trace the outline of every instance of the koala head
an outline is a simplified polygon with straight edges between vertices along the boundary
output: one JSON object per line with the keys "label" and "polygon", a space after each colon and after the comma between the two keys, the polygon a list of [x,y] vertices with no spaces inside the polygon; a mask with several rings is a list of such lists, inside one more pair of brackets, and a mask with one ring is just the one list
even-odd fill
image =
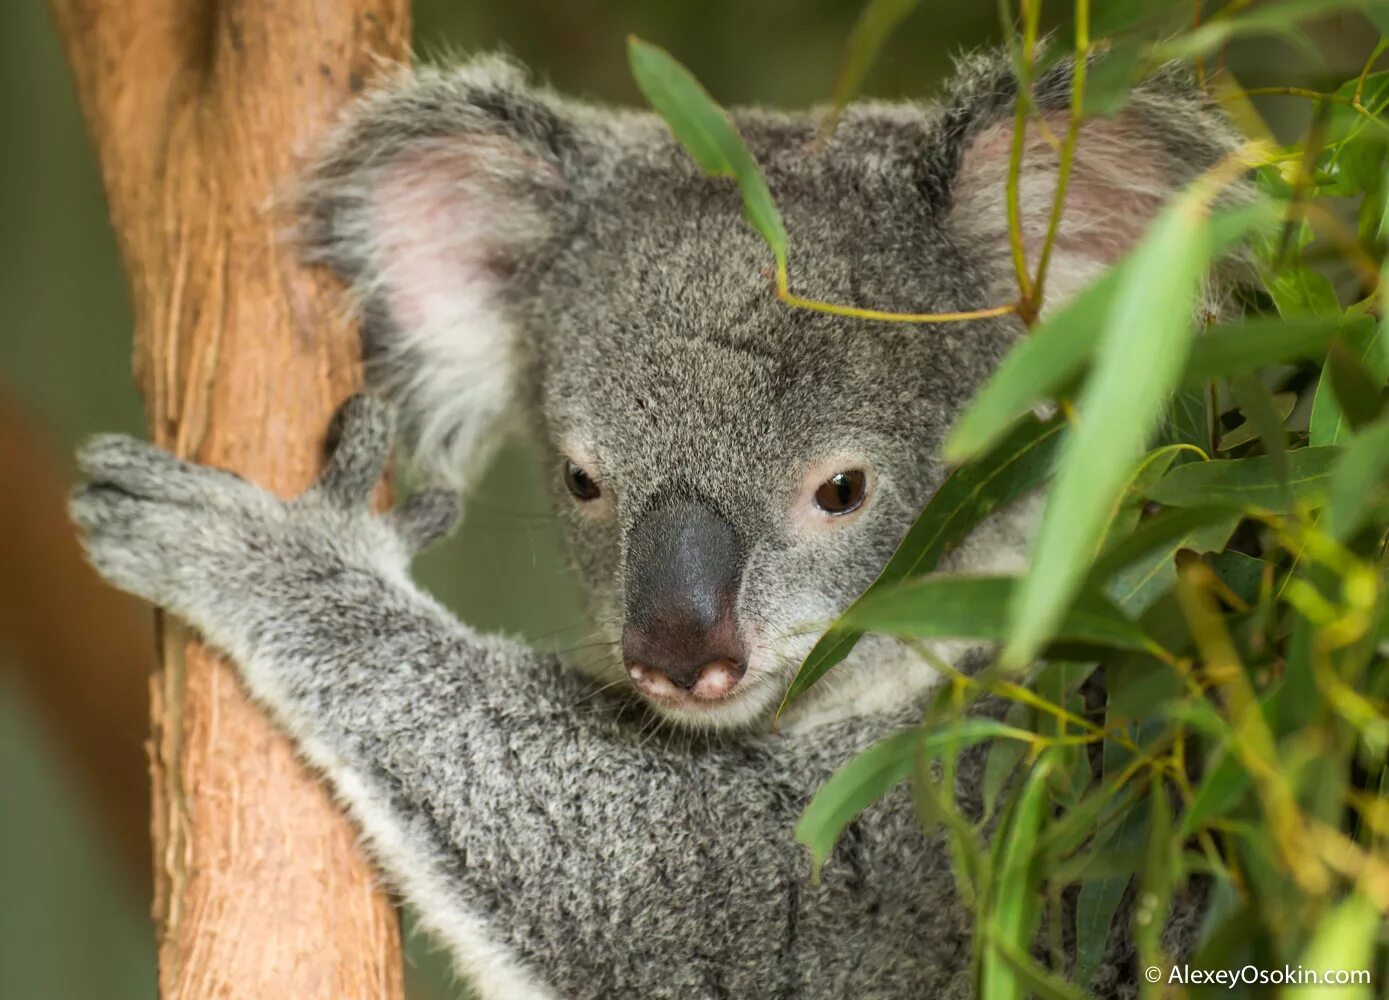
{"label": "koala head", "polygon": [[[484,458],[506,418],[515,418],[543,443],[552,492],[597,622],[617,651],[605,669],[669,718],[709,727],[763,721],[779,702],[799,662],[826,625],[870,584],[945,472],[936,453],[951,420],[1021,329],[1011,317],[919,326],[874,322],[788,307],[774,297],[770,252],[744,222],[734,186],[702,175],[654,115],[581,105],[531,84],[515,65],[490,57],[450,70],[418,70],[366,100],[346,122],[307,179],[304,215],[308,250],[350,279],[363,312],[370,382],[399,402],[408,446],[436,475],[460,481]],[[867,103],[850,108],[829,142],[817,143],[818,113],[734,112],[735,124],[765,173],[789,231],[792,285],[800,293],[849,305],[915,312],[970,310],[1015,299],[1004,201],[1016,86],[1003,56],[965,59],[939,105]],[[1141,87],[1121,116],[1086,123],[1050,274],[1051,302],[1062,298],[1130,248],[1165,197],[1229,148],[1229,131],[1189,85],[1170,72]],[[1057,158],[1051,139],[1065,132],[1071,71],[1062,63],[1033,87],[1043,127],[1028,131],[1019,197],[1027,244],[1034,261],[1051,209]],[[842,676],[889,654],[882,644],[864,644]]]}

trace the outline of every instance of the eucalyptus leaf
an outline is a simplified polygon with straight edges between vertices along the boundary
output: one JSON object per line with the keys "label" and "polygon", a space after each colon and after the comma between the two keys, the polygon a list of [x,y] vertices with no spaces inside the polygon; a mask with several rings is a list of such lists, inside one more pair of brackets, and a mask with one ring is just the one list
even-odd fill
{"label": "eucalyptus leaf", "polygon": [[1332,342],[1327,358],[1327,368],[1336,402],[1346,423],[1354,431],[1376,419],[1384,409],[1383,381],[1366,370],[1341,340]]}
{"label": "eucalyptus leaf", "polygon": [[1222,746],[1209,760],[1206,774],[1197,790],[1195,797],[1183,815],[1180,831],[1182,838],[1191,837],[1201,830],[1208,820],[1225,816],[1246,797],[1253,784],[1252,777],[1227,746]]}
{"label": "eucalyptus leaf", "polygon": [[1066,441],[1031,555],[1031,566],[1016,593],[1010,611],[1010,630],[1001,660],[1015,670],[1034,656],[1059,626],[1098,549],[1118,500],[1171,391],[1178,383],[1193,334],[1192,314],[1211,251],[1208,218],[1188,194],[1160,215],[1124,269],[1096,348],[1095,364],[1079,400],[1080,424]]}
{"label": "eucalyptus leaf", "polygon": [[1086,114],[1091,116],[1110,117],[1116,114],[1127,104],[1131,90],[1141,71],[1144,44],[1142,38],[1132,37],[1114,44],[1092,61],[1086,77],[1083,105]]}
{"label": "eucalyptus leaf", "polygon": [[1298,29],[1299,25],[1311,19],[1344,10],[1370,9],[1383,0],[1283,0],[1263,5],[1253,10],[1241,12],[1241,17],[1211,18],[1188,33],[1170,40],[1157,47],[1154,56],[1159,60],[1188,59],[1210,54],[1232,39],[1246,35],[1275,35],[1297,46],[1316,60],[1321,60],[1321,53]]}
{"label": "eucalyptus leaf", "polygon": [[[1114,925],[1114,918],[1130,879],[1127,875],[1106,875],[1084,879],[1077,898],[1076,911],[1077,949],[1074,975],[1078,982],[1088,984],[1101,961]],[[1143,844],[1148,812],[1147,798],[1136,798],[1115,823],[1093,838],[1089,854],[1094,855],[1104,852],[1130,853]],[[1116,744],[1106,742],[1104,749],[1103,766],[1105,783],[1112,781],[1127,763],[1127,757]],[[1115,719],[1107,718],[1107,725],[1113,725]]]}
{"label": "eucalyptus leaf", "polygon": [[885,43],[902,21],[920,4],[920,0],[869,0],[851,31],[835,85],[831,109],[822,130],[827,133],[832,130],[844,108],[857,94],[868,72]]}
{"label": "eucalyptus leaf", "polygon": [[1222,436],[1217,444],[1217,451],[1226,452],[1258,439],[1264,439],[1266,452],[1272,456],[1274,452],[1268,451],[1269,442],[1281,451],[1286,449],[1286,433],[1280,442],[1278,435],[1284,421],[1288,419],[1296,405],[1297,397],[1295,393],[1270,394],[1254,376],[1245,374],[1231,380],[1230,388],[1246,420]]}
{"label": "eucalyptus leaf", "polygon": [[993,945],[999,956],[1015,975],[1018,988],[1022,991],[1019,995],[1036,998],[1036,1000],[1086,1000],[1086,994],[1070,983],[1041,967],[1036,960],[1015,942],[1007,939],[994,939]]}
{"label": "eucalyptus leaf", "polygon": [[952,427],[942,450],[947,461],[961,461],[981,453],[1007,432],[1009,427],[1039,404],[1051,399],[1076,379],[1083,370],[1100,335],[1106,315],[1121,280],[1122,268],[1113,269],[1078,294],[1013,347]]}
{"label": "eucalyptus leaf", "polygon": [[933,754],[948,746],[959,749],[992,739],[1014,738],[1027,734],[994,719],[970,717],[956,720],[945,726],[929,730],[915,727],[890,736],[856,755],[834,773],[817,791],[795,828],[795,839],[809,848],[812,855],[813,872],[816,878],[842,832],[855,817],[911,775],[918,753]]}
{"label": "eucalyptus leaf", "polygon": [[[1040,486],[1048,477],[1066,424],[1058,417],[1044,423],[1029,417],[1015,428],[987,454],[956,469],[938,489],[914,523],[883,571],[864,597],[934,570],[946,553],[962,542],[984,517]],[[809,653],[789,687],[782,704],[783,710],[851,652],[862,633],[844,626],[842,620],[824,634]]]}
{"label": "eucalyptus leaf", "polygon": [[[1339,333],[1352,357],[1381,387],[1389,378],[1389,335],[1384,324],[1377,325],[1371,317],[1357,317],[1347,322]],[[1311,445],[1327,445],[1344,444],[1349,438],[1353,428],[1341,408],[1332,383],[1333,373],[1330,364],[1324,368],[1316,392],[1310,420],[1309,435]]]}
{"label": "eucalyptus leaf", "polygon": [[818,880],[819,873],[843,830],[859,814],[907,778],[911,771],[921,743],[921,731],[914,728],[884,739],[860,753],[833,774],[818,790],[794,830],[795,839],[812,850],[812,876]]}
{"label": "eucalyptus leaf", "polygon": [[[952,638],[1002,641],[1007,637],[1009,625],[1007,609],[1012,600],[1017,580],[1010,577],[972,576],[931,576],[910,581],[897,587],[877,591],[854,606],[842,620],[846,627],[918,639]],[[1154,649],[1154,644],[1135,623],[1098,595],[1086,594],[1077,599],[1052,632],[1056,639],[1122,649]]]}
{"label": "eucalyptus leaf", "polygon": [[1038,913],[1035,889],[1039,875],[1033,861],[1048,802],[1047,783],[1050,772],[1056,765],[1055,755],[1049,752],[1041,756],[1028,778],[1006,830],[999,832],[1005,844],[988,914],[990,939],[984,953],[981,970],[981,995],[1000,1000],[1023,1000],[1028,990],[1014,967],[998,952],[1001,946],[1011,945],[1023,955],[1030,949]]}
{"label": "eucalyptus leaf", "polygon": [[742,196],[745,218],[767,243],[780,267],[784,268],[787,254],[787,236],[777,208],[761,172],[726,112],[720,107],[687,69],[661,48],[632,36],[628,41],[629,64],[637,86],[691,157],[707,174],[735,179]]}
{"label": "eucalyptus leaf", "polygon": [[1305,317],[1291,320],[1257,319],[1238,324],[1215,327],[1195,339],[1183,374],[1184,385],[1199,385],[1212,378],[1231,376],[1269,366],[1303,360],[1317,360],[1323,357],[1342,322],[1339,315]]}
{"label": "eucalyptus leaf", "polygon": [[1246,419],[1246,423],[1253,427],[1264,447],[1264,451],[1280,489],[1284,492],[1284,504],[1290,506],[1291,497],[1288,492],[1289,464],[1287,445],[1287,433],[1283,427],[1297,400],[1294,393],[1279,394],[1281,398],[1275,398],[1257,377],[1247,372],[1229,380],[1229,387]]}
{"label": "eucalyptus leaf", "polygon": [[1242,459],[1192,463],[1175,468],[1147,491],[1149,499],[1172,507],[1221,505],[1237,509],[1279,513],[1289,513],[1288,499],[1317,506],[1324,502],[1335,466],[1344,450],[1337,447],[1307,447],[1292,450],[1288,456],[1287,490],[1279,482],[1270,457],[1261,455]]}
{"label": "eucalyptus leaf", "polygon": [[1383,497],[1386,482],[1389,478],[1389,419],[1365,429],[1351,440],[1333,473],[1329,486],[1329,494],[1324,523],[1325,530],[1334,538],[1345,541],[1360,529],[1377,499]]}
{"label": "eucalyptus leaf", "polygon": [[1222,582],[1237,596],[1251,605],[1257,601],[1263,578],[1264,561],[1237,551],[1228,551],[1217,554],[1209,560],[1211,567]]}
{"label": "eucalyptus leaf", "polygon": [[[1382,924],[1380,909],[1366,893],[1354,892],[1323,918],[1301,958],[1300,965],[1307,969],[1323,970],[1368,971],[1374,967],[1375,943]],[[1368,1000],[1375,995],[1374,984],[1368,981],[1363,983],[1327,985],[1294,985],[1285,988],[1281,994],[1291,1000]]]}

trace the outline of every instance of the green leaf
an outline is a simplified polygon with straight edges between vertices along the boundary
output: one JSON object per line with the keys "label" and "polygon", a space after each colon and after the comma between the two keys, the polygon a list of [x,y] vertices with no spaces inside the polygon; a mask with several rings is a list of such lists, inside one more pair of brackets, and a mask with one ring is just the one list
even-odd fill
{"label": "green leaf", "polygon": [[[1382,385],[1389,379],[1389,333],[1384,325],[1376,325],[1371,317],[1360,317],[1348,322],[1339,332],[1352,358]],[[1335,395],[1331,365],[1324,367],[1316,392],[1309,423],[1309,438],[1312,445],[1331,445],[1345,443],[1349,438],[1352,429]]]}
{"label": "green leaf", "polygon": [[[1104,875],[1084,880],[1077,898],[1077,950],[1074,977],[1079,983],[1088,984],[1101,960],[1114,924],[1114,917],[1129,882],[1128,875]],[[1104,827],[1094,838],[1090,848],[1091,857],[1106,853],[1126,854],[1143,844],[1150,802],[1146,797],[1137,798],[1137,784],[1132,782],[1122,791],[1123,810],[1109,813],[1118,821]],[[1116,743],[1106,742],[1103,747],[1104,788],[1128,765],[1129,754]],[[1107,708],[1106,724],[1112,726],[1118,721],[1112,705]]]}
{"label": "green leaf", "polygon": [[1383,412],[1382,382],[1369,373],[1357,360],[1343,341],[1337,340],[1331,344],[1327,359],[1327,365],[1336,402],[1347,424],[1355,431],[1372,422]]}
{"label": "green leaf", "polygon": [[[1049,475],[1066,424],[1058,418],[1044,423],[1029,417],[987,454],[956,469],[940,486],[899,545],[898,549],[864,597],[935,569],[943,556],[967,537],[977,524],[992,511],[1008,505],[1042,484]],[[842,626],[842,620],[819,640],[805,659],[782,702],[783,710],[851,652],[862,633]]]}
{"label": "green leaf", "polygon": [[[918,639],[962,638],[1001,641],[1007,637],[1009,625],[1007,610],[1017,583],[1012,577],[971,576],[930,576],[877,592],[861,601],[844,616],[843,624],[852,628]],[[1078,598],[1056,627],[1053,634],[1058,639],[1124,649],[1154,649],[1153,641],[1109,602],[1094,594]]]}
{"label": "green leaf", "polygon": [[1116,818],[1128,813],[1138,800],[1135,783],[1131,782],[1116,790],[1111,781],[1094,789],[1081,798],[1079,803],[1048,823],[1042,839],[1041,852],[1053,857],[1063,857],[1077,850],[1092,839],[1098,846],[1107,843]]}
{"label": "green leaf", "polygon": [[1183,376],[1184,385],[1201,385],[1212,378],[1236,375],[1272,365],[1307,359],[1319,359],[1324,355],[1342,321],[1339,315],[1305,317],[1292,320],[1257,319],[1234,325],[1215,327],[1194,341]]}
{"label": "green leaf", "polygon": [[1029,776],[1006,830],[996,834],[1006,837],[1001,865],[996,878],[993,897],[987,913],[988,943],[982,962],[980,995],[999,1000],[1022,999],[1026,993],[1025,985],[1012,965],[998,952],[1001,946],[1013,945],[1019,953],[1026,953],[1031,945],[1038,912],[1036,893],[1038,873],[1033,863],[1039,834],[1048,805],[1047,784],[1049,773],[1056,765],[1056,756],[1049,752],[1042,755]]}
{"label": "green leaf", "polygon": [[1142,62],[1143,39],[1132,37],[1115,44],[1094,59],[1088,69],[1082,106],[1087,116],[1112,117],[1127,104],[1132,87],[1138,77]]}
{"label": "green leaf", "polygon": [[[1233,508],[1287,514],[1286,494],[1280,486],[1269,457],[1261,455],[1243,459],[1191,463],[1174,469],[1148,491],[1149,499],[1170,506],[1222,505]],[[1333,470],[1344,449],[1336,447],[1308,447],[1293,450],[1288,456],[1288,488],[1293,500],[1319,506],[1329,488]]]}
{"label": "green leaf", "polygon": [[921,0],[869,0],[851,31],[835,85],[831,110],[822,129],[823,135],[831,132],[844,108],[858,92],[868,72],[888,38],[898,26],[919,4]]}
{"label": "green leaf", "polygon": [[947,746],[964,747],[989,740],[1031,735],[990,718],[966,718],[927,732],[917,726],[895,734],[875,744],[852,758],[835,772],[818,790],[795,827],[794,838],[809,848],[812,854],[813,873],[816,878],[841,834],[853,819],[908,777],[912,771],[917,754],[935,752]]}
{"label": "green leaf", "polygon": [[1183,549],[1204,552],[1222,549],[1242,518],[1223,507],[1204,506],[1165,510],[1143,521],[1128,535],[1106,549],[1092,566],[1086,586],[1087,591],[1103,585],[1106,595],[1129,616],[1140,616],[1176,583],[1176,554]]}
{"label": "green leaf", "polygon": [[1196,834],[1209,819],[1225,816],[1241,803],[1252,786],[1252,778],[1240,763],[1236,755],[1230,752],[1227,746],[1222,746],[1206,763],[1207,772],[1191,804],[1182,818],[1180,835],[1184,840]]}
{"label": "green leaf", "polygon": [[854,757],[832,775],[816,793],[795,828],[795,839],[809,848],[812,854],[813,878],[818,879],[819,873],[842,832],[854,818],[904,780],[911,772],[922,738],[921,730],[914,728],[883,739]]}
{"label": "green leaf", "polygon": [[[1364,893],[1355,892],[1322,920],[1299,962],[1302,968],[1320,970],[1368,971],[1374,968],[1375,943],[1381,924],[1381,916],[1375,903]],[[1285,987],[1281,994],[1289,1000],[1369,1000],[1374,994],[1372,983],[1367,982],[1350,985],[1301,985]]]}
{"label": "green leaf", "polygon": [[[1258,379],[1246,373],[1231,380],[1231,390],[1246,420],[1221,436],[1217,444],[1217,451],[1227,452],[1257,439],[1265,439],[1266,452],[1269,440],[1275,441],[1275,448],[1280,440],[1276,433],[1294,410],[1297,400],[1296,392],[1283,392],[1276,395],[1269,394]],[[1286,433],[1280,441],[1286,450]],[[1242,383],[1236,391],[1235,382]]]}
{"label": "green leaf", "polygon": [[[1345,196],[1357,196],[1378,188],[1383,178],[1386,154],[1389,150],[1389,128],[1379,119],[1389,102],[1389,72],[1372,73],[1365,78],[1360,96],[1361,105],[1369,111],[1368,116],[1348,104],[1362,87],[1359,77],[1349,80],[1335,91],[1338,101],[1327,106],[1324,143],[1314,167],[1315,176],[1319,179],[1318,193]],[[1379,52],[1384,51],[1382,39]]]}
{"label": "green leaf", "polygon": [[1384,0],[1284,0],[1280,3],[1269,3],[1252,10],[1241,11],[1238,17],[1213,18],[1187,33],[1156,47],[1153,56],[1156,60],[1190,59],[1211,53],[1235,37],[1252,34],[1274,34],[1307,52],[1315,61],[1322,58],[1317,49],[1298,27],[1302,22],[1341,10],[1369,9]]}
{"label": "green leaf", "polygon": [[[1184,444],[1200,449],[1202,455],[1209,456],[1213,453],[1213,427],[1211,393],[1208,385],[1203,384],[1195,388],[1183,387],[1174,392],[1169,401],[1167,413],[1154,442],[1163,445]],[[1173,459],[1177,464],[1197,460],[1198,456],[1187,449]]]}
{"label": "green leaf", "polygon": [[[981,787],[981,795],[987,816],[992,816],[998,804],[999,797],[1012,778],[1027,749],[1026,744],[1016,741],[1000,741],[993,742],[988,751]],[[1010,708],[1008,718],[1012,724],[1022,726],[1021,718],[1026,716],[1026,706],[1015,702]]]}
{"label": "green leaf", "polygon": [[943,457],[954,463],[980,454],[1005,433],[1011,425],[1039,404],[1060,394],[1082,371],[1101,332],[1123,270],[1116,267],[1074,297],[1026,337],[1017,342],[959,418],[943,445]]}
{"label": "green leaf", "polygon": [[1325,275],[1313,270],[1297,259],[1280,262],[1264,275],[1264,282],[1281,316],[1290,319],[1311,316],[1340,316],[1340,307],[1332,283]]}
{"label": "green leaf", "polygon": [[1154,550],[1115,576],[1106,589],[1106,593],[1115,604],[1127,613],[1136,615],[1141,614],[1159,597],[1174,586],[1176,581],[1175,556],[1182,546],[1183,539],[1179,539],[1163,549]]}
{"label": "green leaf", "polygon": [[1285,492],[1284,503],[1289,506],[1290,496],[1286,494],[1289,471],[1287,436],[1284,424],[1297,400],[1294,393],[1282,393],[1283,400],[1276,400],[1260,380],[1251,374],[1242,374],[1229,381],[1230,390],[1245,417],[1246,424],[1252,425],[1262,443],[1279,488]]}
{"label": "green leaf", "polygon": [[1219,553],[1209,560],[1211,567],[1223,583],[1240,598],[1251,605],[1257,602],[1262,584],[1265,562],[1234,550]]}
{"label": "green leaf", "polygon": [[1174,552],[1187,540],[1200,538],[1209,548],[1222,547],[1238,520],[1227,507],[1212,505],[1194,505],[1162,511],[1141,521],[1132,532],[1109,545],[1091,567],[1089,587],[1097,587],[1125,569],[1139,562],[1151,553],[1170,550]]}
{"label": "green leaf", "polygon": [[[1133,265],[1126,261],[1111,269],[1063,304],[1046,311],[1041,323],[1027,336],[1018,340],[958,419],[942,446],[946,461],[961,461],[986,451],[1016,421],[1039,404],[1060,397],[1081,375],[1110,318],[1119,283],[1141,284],[1143,278],[1125,279]],[[1277,217],[1272,200],[1260,199],[1217,214],[1209,220],[1209,243],[1213,255],[1222,254],[1253,232],[1266,228]],[[1152,264],[1150,253],[1138,268]],[[1144,250],[1147,239],[1131,260]]]}
{"label": "green leaf", "polygon": [[1145,455],[1124,489],[1123,496],[1110,521],[1102,548],[1108,547],[1111,538],[1123,537],[1132,531],[1140,521],[1146,503],[1145,496],[1148,488],[1163,477],[1181,455],[1189,452],[1180,445],[1164,445],[1150,451]]}
{"label": "green leaf", "polygon": [[1105,534],[1107,524],[1147,440],[1181,374],[1192,336],[1192,312],[1210,254],[1209,221],[1188,194],[1160,215],[1124,269],[1096,349],[1095,366],[1081,394],[1079,426],[1067,440],[1031,554],[1031,567],[1016,593],[1010,615],[1010,632],[1001,661],[1015,669],[1034,656],[1059,624]]}
{"label": "green leaf", "polygon": [[745,218],[767,243],[780,267],[784,267],[787,253],[787,236],[778,211],[759,168],[735,129],[730,118],[686,68],[659,47],[630,35],[628,42],[629,63],[637,86],[695,162],[709,175],[734,178],[742,194]]}
{"label": "green leaf", "polygon": [[1070,983],[1041,967],[1035,959],[1011,940],[994,938],[993,944],[999,955],[1014,974],[1022,991],[1019,995],[1032,997],[1038,1000],[1086,1000],[1086,995]]}
{"label": "green leaf", "polygon": [[[1175,557],[1182,548],[1202,551],[1222,547],[1241,517],[1223,508],[1191,508],[1195,513],[1182,518],[1183,511],[1166,512],[1118,531],[1123,515],[1116,517],[1111,535],[1121,537],[1121,542],[1109,544],[1091,567],[1085,589],[1094,590],[1107,579],[1106,595],[1131,618],[1140,615],[1176,583]],[[1131,489],[1143,498],[1150,487],[1166,473],[1169,463],[1152,466],[1157,475],[1137,477]],[[1175,522],[1181,526],[1175,533],[1169,530]],[[1131,506],[1141,509],[1142,501]]]}
{"label": "green leaf", "polygon": [[1086,879],[1082,884],[1076,901],[1076,962],[1073,974],[1078,982],[1088,984],[1101,962],[1114,926],[1114,918],[1129,881],[1129,875],[1108,875]]}
{"label": "green leaf", "polygon": [[1366,429],[1352,439],[1334,470],[1329,487],[1329,495],[1323,528],[1338,541],[1347,541],[1365,522],[1367,514],[1382,495],[1389,476],[1389,419]]}
{"label": "green leaf", "polygon": [[1165,784],[1161,779],[1150,782],[1148,798],[1149,807],[1146,828],[1147,856],[1139,876],[1139,889],[1153,917],[1146,921],[1136,919],[1133,924],[1133,936],[1138,947],[1141,963],[1146,966],[1155,965],[1161,954],[1160,940],[1165,925],[1172,892],[1182,877],[1180,848],[1172,834],[1172,810]]}

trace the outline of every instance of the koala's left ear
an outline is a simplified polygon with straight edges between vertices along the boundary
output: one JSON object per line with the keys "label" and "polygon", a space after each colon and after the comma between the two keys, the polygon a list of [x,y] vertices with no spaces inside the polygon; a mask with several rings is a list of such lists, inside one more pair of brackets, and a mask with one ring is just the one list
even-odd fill
{"label": "koala's left ear", "polygon": [[[1181,188],[1240,144],[1233,125],[1183,68],[1171,64],[1135,87],[1125,108],[1112,118],[1095,117],[1085,120],[1080,129],[1062,218],[1047,278],[1047,301],[1054,306],[1084,286],[1101,270],[1127,254],[1165,202]],[[1016,295],[1009,245],[1006,193],[1018,86],[1006,54],[984,53],[960,60],[949,89],[943,123],[945,142],[934,169],[946,200],[948,224],[976,250],[995,259],[1001,296]],[[1019,189],[1020,213],[1030,269],[1035,270],[1051,215],[1060,158],[1052,139],[1063,140],[1069,123],[1073,62],[1067,58],[1050,68],[1033,83],[1034,112],[1026,132]]]}
{"label": "koala's left ear", "polygon": [[579,154],[575,125],[558,97],[529,83],[520,67],[500,57],[485,57],[446,71],[425,69],[404,75],[354,109],[305,179],[301,204],[301,240],[309,259],[329,264],[351,283],[362,311],[368,383],[398,404],[403,441],[434,476],[457,482],[491,450],[499,423],[514,403],[525,352],[514,318],[516,294],[528,271],[544,261],[547,244],[562,231],[574,201],[571,180]]}

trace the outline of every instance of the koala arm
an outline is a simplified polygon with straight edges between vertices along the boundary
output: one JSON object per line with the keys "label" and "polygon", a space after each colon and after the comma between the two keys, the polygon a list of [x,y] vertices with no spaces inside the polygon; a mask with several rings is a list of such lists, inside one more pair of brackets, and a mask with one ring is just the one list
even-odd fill
{"label": "koala arm", "polygon": [[818,887],[810,885],[808,859],[791,831],[814,789],[850,754],[904,720],[821,729],[807,737],[761,737],[729,742],[643,730],[643,721],[596,696],[575,673],[513,641],[477,635],[409,583],[406,567],[411,551],[448,527],[454,512],[441,494],[421,493],[391,514],[372,517],[365,508],[390,439],[383,408],[362,399],[347,413],[342,443],[319,485],[287,504],[229,473],[188,464],[125,437],[97,439],[81,459],[90,483],[72,503],[92,560],[108,578],[183,617],[239,664],[251,693],[270,708],[348,804],[384,868],[486,996],[896,996],[935,983],[941,996],[968,982],[968,932],[943,851],[927,851],[901,799],[874,808],[856,825]]}

